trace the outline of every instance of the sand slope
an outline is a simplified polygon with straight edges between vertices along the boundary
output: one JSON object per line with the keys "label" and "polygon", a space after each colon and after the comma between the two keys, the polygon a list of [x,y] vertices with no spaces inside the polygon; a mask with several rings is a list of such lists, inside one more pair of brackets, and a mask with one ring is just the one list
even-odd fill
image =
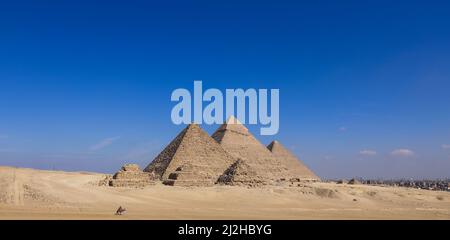
{"label": "sand slope", "polygon": [[[0,219],[450,219],[450,193],[401,188],[355,185],[340,185],[328,183],[309,183],[299,187],[270,187],[250,189],[243,187],[220,186],[197,188],[163,186],[159,184],[142,189],[113,188],[97,186],[97,182],[105,176],[105,174],[73,172],[47,171],[20,168],[0,167]],[[120,204],[129,210],[125,216],[113,215]]]}

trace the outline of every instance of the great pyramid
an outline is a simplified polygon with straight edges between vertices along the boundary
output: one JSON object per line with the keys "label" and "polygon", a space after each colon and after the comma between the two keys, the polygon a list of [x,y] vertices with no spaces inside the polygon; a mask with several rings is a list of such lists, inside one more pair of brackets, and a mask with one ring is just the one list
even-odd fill
{"label": "great pyramid", "polygon": [[235,117],[231,116],[228,120],[215,131],[212,136],[228,153],[237,159],[243,159],[257,174],[257,175],[262,177],[269,182],[283,178],[286,178],[286,174],[288,173],[288,168],[282,164],[274,155],[249,132],[247,128],[238,121]]}
{"label": "great pyramid", "polygon": [[286,166],[289,170],[291,177],[296,177],[301,179],[316,180],[320,180],[320,178],[316,175],[300,160],[291,152],[287,149],[280,143],[278,141],[274,141],[269,144],[267,148],[280,160],[282,164]]}
{"label": "great pyramid", "polygon": [[196,124],[189,124],[143,171],[152,173],[167,185],[194,186],[208,186],[213,185],[224,172],[236,159],[229,155],[221,146]]}

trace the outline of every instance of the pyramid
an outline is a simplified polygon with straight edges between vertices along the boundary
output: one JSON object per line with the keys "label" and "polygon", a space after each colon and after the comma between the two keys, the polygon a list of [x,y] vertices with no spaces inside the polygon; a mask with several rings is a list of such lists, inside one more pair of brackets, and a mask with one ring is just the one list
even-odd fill
{"label": "pyramid", "polygon": [[238,185],[253,186],[260,186],[266,184],[265,180],[257,174],[257,172],[253,170],[251,166],[247,164],[244,160],[239,159],[228,168],[219,178],[217,182],[218,184],[227,185],[240,186]]}
{"label": "pyramid", "polygon": [[134,164],[126,164],[108,181],[108,185],[114,187],[130,187],[141,188],[150,185],[154,184],[154,176],[149,173],[141,171],[138,165]]}
{"label": "pyramid", "polygon": [[258,175],[269,181],[284,178],[288,169],[286,166],[282,165],[278,158],[274,157],[272,153],[251,134],[246,127],[235,118],[232,116],[212,134],[212,138],[216,140],[227,152],[235,158],[244,160]]}
{"label": "pyramid", "polygon": [[154,159],[143,171],[152,173],[167,185],[192,186],[208,186],[213,185],[224,172],[236,159],[231,156],[203,130],[196,124],[190,124]]}
{"label": "pyramid", "polygon": [[280,143],[278,141],[274,141],[269,144],[267,148],[282,162],[282,164],[288,167],[290,172],[289,176],[302,179],[319,180],[321,179],[316,175],[300,160],[291,152],[287,149]]}

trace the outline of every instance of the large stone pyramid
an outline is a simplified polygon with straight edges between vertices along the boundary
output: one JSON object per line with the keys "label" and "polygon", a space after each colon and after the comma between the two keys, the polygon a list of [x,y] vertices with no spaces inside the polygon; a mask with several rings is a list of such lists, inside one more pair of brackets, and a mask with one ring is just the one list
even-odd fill
{"label": "large stone pyramid", "polygon": [[224,172],[236,159],[229,155],[221,146],[196,124],[189,124],[143,171],[152,173],[167,185],[196,186],[208,186],[213,185]]}
{"label": "large stone pyramid", "polygon": [[269,182],[287,177],[288,168],[281,163],[278,158],[274,157],[272,153],[251,134],[246,127],[235,118],[232,115],[228,120],[215,131],[212,136],[227,152],[235,158],[244,160],[257,174],[265,179]]}
{"label": "large stone pyramid", "polygon": [[287,166],[290,172],[289,176],[296,177],[301,179],[316,180],[320,180],[320,178],[315,174],[300,160],[291,152],[287,149],[280,143],[278,141],[274,141],[269,144],[267,148],[280,160],[283,165]]}

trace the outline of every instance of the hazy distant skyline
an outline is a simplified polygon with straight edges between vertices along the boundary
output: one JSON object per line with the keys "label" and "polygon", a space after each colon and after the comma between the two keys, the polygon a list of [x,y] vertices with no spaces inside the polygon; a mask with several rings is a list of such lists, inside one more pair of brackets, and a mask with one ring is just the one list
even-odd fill
{"label": "hazy distant skyline", "polygon": [[[135,162],[144,167],[185,127],[171,124],[170,112],[174,104],[170,100],[170,93],[177,88],[192,89],[194,80],[202,80],[205,88],[276,88],[280,89],[280,130],[276,136],[258,136],[260,126],[249,126],[252,132],[264,145],[276,139],[289,148],[322,178],[376,177],[395,178],[407,177],[426,178],[450,177],[450,51],[450,3],[433,1],[394,3],[390,1],[362,2],[315,1],[311,3],[285,2],[270,3],[266,2],[244,3],[240,1],[215,2],[205,1],[160,3],[99,1],[56,2],[15,1],[0,4],[0,165],[53,169],[113,172],[126,162]],[[210,133],[219,126],[201,126]]]}

